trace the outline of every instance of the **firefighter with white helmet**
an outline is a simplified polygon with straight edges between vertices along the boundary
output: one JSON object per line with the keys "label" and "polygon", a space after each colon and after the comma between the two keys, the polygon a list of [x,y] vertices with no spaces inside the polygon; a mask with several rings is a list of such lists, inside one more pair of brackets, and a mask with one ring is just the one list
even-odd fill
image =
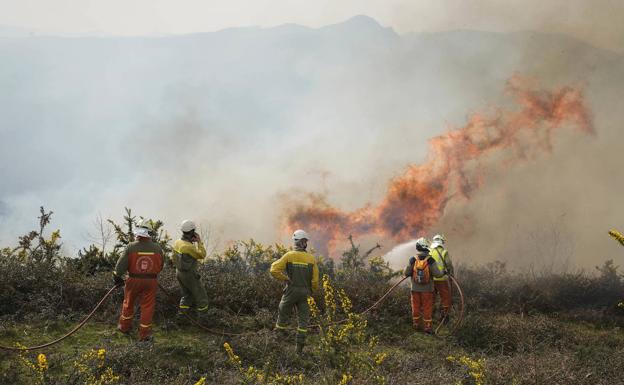
{"label": "firefighter with white helmet", "polygon": [[130,333],[135,315],[135,305],[139,304],[140,308],[139,340],[148,342],[153,340],[152,333],[152,321],[156,303],[156,294],[158,285],[157,278],[163,267],[164,252],[159,244],[153,241],[150,231],[153,228],[150,223],[141,220],[133,230],[136,241],[129,243],[117,262],[113,273],[116,286],[124,284],[124,300],[117,328],[124,334]]}
{"label": "firefighter with white helmet", "polygon": [[200,280],[200,276],[197,270],[198,262],[203,260],[206,256],[206,250],[204,245],[196,231],[196,226],[194,222],[190,220],[184,220],[181,224],[180,229],[182,233],[182,237],[175,241],[173,248],[173,259],[176,269],[176,276],[180,285],[182,293],[182,297],[179,304],[179,308],[180,312],[194,308],[201,313],[205,313],[208,309],[208,299],[206,291]]}
{"label": "firefighter with white helmet", "polygon": [[136,224],[135,228],[135,232],[139,232],[143,234],[146,233],[154,240],[155,233],[154,228],[154,224],[152,220],[145,218],[141,218]]}
{"label": "firefighter with white helmet", "polygon": [[288,322],[293,308],[297,309],[298,322],[296,342],[297,353],[302,354],[308,329],[310,313],[307,300],[311,293],[318,290],[319,280],[319,271],[314,256],[306,252],[309,236],[304,230],[296,230],[293,234],[292,239],[294,243],[295,250],[287,252],[278,260],[272,263],[270,273],[275,279],[286,282],[287,285],[280,301],[278,317],[275,330],[282,331],[288,330]]}
{"label": "firefighter with white helmet", "polygon": [[411,278],[411,302],[413,325],[414,329],[419,330],[423,327],[423,331],[427,334],[432,334],[432,320],[434,293],[434,278],[441,275],[434,260],[430,255],[430,246],[429,241],[425,238],[419,238],[416,242],[416,256],[411,257],[404,271],[404,275]]}
{"label": "firefighter with white helmet", "polygon": [[430,249],[430,256],[434,259],[439,271],[443,273],[440,277],[433,277],[434,282],[435,292],[440,296],[441,310],[440,314],[442,323],[448,323],[449,319],[449,312],[452,305],[451,288],[449,282],[449,275],[453,275],[454,270],[452,262],[448,252],[446,249],[446,237],[441,234],[436,234],[432,239],[432,243]]}

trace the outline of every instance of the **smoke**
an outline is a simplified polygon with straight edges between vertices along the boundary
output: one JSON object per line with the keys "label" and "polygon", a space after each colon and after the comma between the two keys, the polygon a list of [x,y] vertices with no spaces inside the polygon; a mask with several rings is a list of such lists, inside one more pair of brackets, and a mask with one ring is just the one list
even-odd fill
{"label": "smoke", "polygon": [[322,195],[309,194],[309,202],[297,204],[288,209],[285,228],[304,228],[314,233],[320,242],[327,245],[330,253],[337,240],[344,238],[344,233],[359,236],[372,234],[387,239],[398,241],[423,235],[439,221],[449,203],[468,201],[486,183],[485,170],[494,158],[502,168],[512,167],[517,163],[535,158],[540,152],[549,153],[560,130],[573,128],[582,134],[593,135],[594,131],[589,111],[581,90],[567,87],[550,90],[540,90],[529,81],[515,75],[507,83],[507,90],[516,105],[515,109],[498,108],[491,114],[473,113],[466,125],[430,139],[427,159],[422,163],[410,165],[403,173],[389,182],[386,194],[382,201],[376,205],[368,205],[352,212],[345,212],[330,205]]}
{"label": "smoke", "polygon": [[[64,243],[79,248],[86,244],[96,214],[119,221],[125,206],[142,216],[164,220],[167,231],[175,237],[181,220],[191,218],[214,231],[224,245],[230,240],[253,238],[263,243],[288,242],[293,229],[300,226],[312,233],[312,244],[316,250],[337,250],[351,232],[363,246],[378,241],[385,246],[382,252],[418,236],[444,232],[456,262],[481,262],[497,259],[522,263],[537,257],[555,261],[570,256],[572,265],[592,266],[621,252],[605,235],[605,229],[623,227],[624,208],[615,203],[624,186],[619,154],[623,70],[622,57],[563,36],[529,33],[456,32],[400,35],[368,18],[359,18],[317,30],[294,25],[268,29],[248,28],[185,36],[147,39],[81,38],[0,39],[0,84],[7,85],[0,97],[0,175],[0,241],[6,246],[34,225],[40,204],[55,212],[51,226],[61,229]],[[517,72],[535,80],[509,77]]]}

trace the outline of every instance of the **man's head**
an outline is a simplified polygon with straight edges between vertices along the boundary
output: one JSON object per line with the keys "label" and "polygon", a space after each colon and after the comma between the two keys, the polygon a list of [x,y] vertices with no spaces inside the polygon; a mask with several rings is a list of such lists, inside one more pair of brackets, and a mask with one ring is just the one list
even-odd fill
{"label": "man's head", "polygon": [[181,224],[180,228],[183,234],[183,239],[191,241],[195,240],[197,236],[196,231],[196,226],[194,222],[190,220],[184,220]]}
{"label": "man's head", "polygon": [[303,230],[299,229],[294,232],[292,238],[296,249],[299,250],[306,250],[309,237],[307,233]]}

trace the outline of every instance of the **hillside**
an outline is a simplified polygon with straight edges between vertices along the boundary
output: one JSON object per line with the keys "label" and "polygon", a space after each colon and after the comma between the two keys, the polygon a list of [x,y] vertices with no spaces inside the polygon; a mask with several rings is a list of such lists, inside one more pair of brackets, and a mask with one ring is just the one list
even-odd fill
{"label": "hillside", "polygon": [[[314,295],[319,310],[313,321],[321,326],[312,328],[302,358],[294,354],[294,334],[281,335],[272,330],[282,287],[267,274],[269,265],[286,250],[282,245],[267,246],[250,241],[235,243],[222,254],[212,256],[199,270],[209,296],[210,312],[201,322],[208,332],[175,313],[179,292],[174,270],[168,263],[158,280],[174,298],[162,291],[158,292],[154,345],[136,343],[136,333],[124,337],[114,329],[123,296],[119,289],[86,327],[62,342],[38,351],[17,353],[0,350],[0,383],[48,384],[298,384],[588,384],[619,384],[624,370],[623,345],[624,307],[621,302],[624,281],[616,266],[609,262],[594,272],[579,272],[562,274],[544,271],[521,274],[508,271],[503,263],[461,267],[456,274],[465,294],[466,304],[463,324],[452,334],[443,326],[434,337],[411,329],[408,286],[400,286],[376,309],[365,316],[357,315],[372,304],[396,282],[396,274],[373,253],[370,257],[356,245],[345,251],[339,263],[319,259],[324,288]],[[58,253],[58,238],[43,238],[15,250],[3,249],[0,261],[0,345],[8,346],[41,344],[61,336],[83,317],[112,285],[110,263],[118,257],[121,247],[105,255],[94,246],[84,250],[78,258],[66,258]],[[460,316],[454,311],[451,326]]]}

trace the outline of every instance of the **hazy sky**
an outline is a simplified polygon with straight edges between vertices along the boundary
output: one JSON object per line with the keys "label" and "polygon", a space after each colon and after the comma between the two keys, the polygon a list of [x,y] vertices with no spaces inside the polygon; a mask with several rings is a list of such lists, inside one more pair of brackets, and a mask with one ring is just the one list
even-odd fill
{"label": "hazy sky", "polygon": [[49,33],[86,33],[128,35],[172,34],[213,31],[229,27],[250,26],[271,26],[287,23],[295,23],[313,27],[339,22],[358,14],[368,15],[401,33],[458,29],[473,29],[500,32],[523,30],[534,30],[569,34],[603,48],[624,52],[624,25],[621,21],[624,14],[624,1],[620,0],[377,0],[256,0],[250,1],[234,0],[0,0],[0,25],[22,27]]}
{"label": "hazy sky", "polygon": [[[623,1],[546,0],[324,1],[252,1],[78,0],[0,1],[0,123],[0,245],[14,245],[18,236],[33,228],[40,205],[55,211],[52,229],[61,228],[64,245],[74,251],[89,243],[95,216],[119,220],[124,207],[131,207],[135,213],[164,220],[169,234],[178,234],[177,224],[189,217],[211,227],[222,241],[253,238],[261,242],[288,241],[289,230],[282,225],[287,206],[306,200],[307,193],[325,194],[330,205],[349,211],[381,202],[390,179],[425,159],[427,139],[450,128],[465,126],[469,113],[517,107],[504,95],[505,83],[516,73],[536,79],[536,90],[551,91],[562,85],[582,89],[595,122],[596,137],[558,137],[555,151],[541,160],[488,177],[488,183],[469,204],[448,206],[434,231],[444,231],[465,261],[504,260],[525,261],[527,256],[572,256],[571,262],[591,266],[620,252],[619,245],[605,234],[610,227],[621,228],[624,207],[615,204],[624,183],[619,155],[624,77]],[[130,35],[170,35],[256,25],[266,30],[233,30],[205,35],[151,39],[74,38],[22,38],[47,34]],[[362,239],[363,246],[380,240],[388,251],[401,239]],[[291,22],[314,28],[340,22],[326,29],[269,27]],[[619,52],[605,52],[568,36]]]}

